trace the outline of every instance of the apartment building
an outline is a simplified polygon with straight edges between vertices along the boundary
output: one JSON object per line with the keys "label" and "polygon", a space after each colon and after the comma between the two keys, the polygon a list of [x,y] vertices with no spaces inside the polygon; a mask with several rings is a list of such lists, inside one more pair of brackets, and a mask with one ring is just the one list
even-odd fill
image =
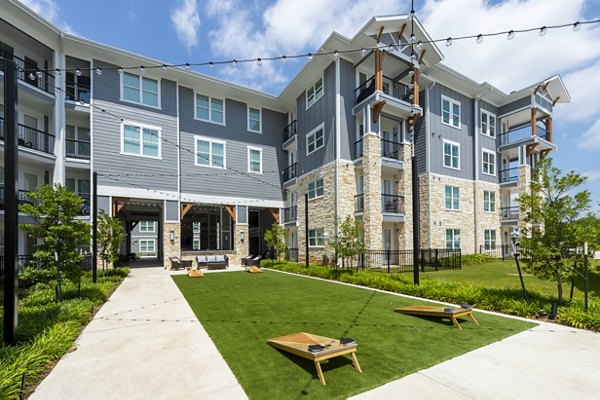
{"label": "apartment building", "polygon": [[[515,198],[526,189],[537,161],[556,148],[552,140],[552,110],[559,103],[569,102],[569,95],[558,75],[507,95],[488,83],[478,83],[442,64],[442,52],[431,40],[417,19],[414,23],[416,60],[411,58],[411,47],[406,45],[411,22],[407,16],[373,17],[351,39],[333,32],[319,50],[332,54],[311,58],[279,96],[273,96],[181,68],[162,68],[164,63],[64,33],[19,3],[10,0],[0,5],[0,47],[3,57],[13,58],[19,67],[19,182],[23,198],[40,183],[62,184],[91,203],[91,173],[98,173],[98,207],[119,218],[129,236],[122,251],[148,253],[166,261],[172,255],[190,259],[198,254],[228,254],[235,260],[244,255],[264,252],[263,232],[276,222],[289,228],[288,244],[304,259],[306,240],[313,259],[330,252],[325,239],[336,234],[336,221],[349,216],[362,222],[368,250],[412,249],[411,152],[416,152],[420,202],[421,247],[459,248],[468,253],[494,248],[510,239],[510,229],[522,223]],[[32,247],[23,233],[19,249],[26,255]],[[138,236],[153,226],[152,240]],[[304,220],[308,213],[308,236]],[[133,69],[120,66],[146,66]]]}

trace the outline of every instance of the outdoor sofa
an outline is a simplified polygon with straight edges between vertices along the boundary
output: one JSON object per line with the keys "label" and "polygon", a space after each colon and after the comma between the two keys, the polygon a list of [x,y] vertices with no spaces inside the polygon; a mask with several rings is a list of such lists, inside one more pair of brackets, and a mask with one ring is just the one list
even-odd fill
{"label": "outdoor sofa", "polygon": [[197,264],[199,269],[202,268],[207,268],[208,270],[227,269],[229,261],[227,255],[200,255],[196,257]]}
{"label": "outdoor sofa", "polygon": [[174,269],[179,269],[183,268],[187,269],[191,269],[192,265],[192,260],[181,260],[180,258],[176,257],[170,257],[169,259],[171,263],[171,270]]}

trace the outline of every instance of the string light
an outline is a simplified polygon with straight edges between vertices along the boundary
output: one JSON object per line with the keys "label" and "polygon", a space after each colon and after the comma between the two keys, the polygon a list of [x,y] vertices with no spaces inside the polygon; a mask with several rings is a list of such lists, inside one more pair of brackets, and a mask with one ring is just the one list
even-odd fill
{"label": "string light", "polygon": [[418,50],[420,51],[423,47],[423,43],[424,42],[420,41],[416,44],[417,51]]}
{"label": "string light", "polygon": [[333,56],[336,60],[339,56],[339,51],[337,50],[335,50],[333,54]]}
{"label": "string light", "polygon": [[307,58],[309,62],[313,60],[313,55],[312,53],[308,53]]}
{"label": "string light", "polygon": [[144,75],[145,71],[145,66],[141,65],[143,66],[140,66],[140,71],[141,75]]}
{"label": "string light", "polygon": [[124,69],[122,67],[118,67],[118,72],[121,76],[124,72]]}
{"label": "string light", "polygon": [[284,55],[281,57],[281,61],[282,63],[286,63],[287,59],[287,57],[288,56]]}
{"label": "string light", "polygon": [[33,80],[32,81],[36,79],[35,75],[34,74],[30,72],[28,76],[29,80]]}
{"label": "string light", "polygon": [[190,71],[191,69],[191,67],[189,63],[186,63],[185,66],[185,70]]}
{"label": "string light", "polygon": [[166,64],[163,64],[162,69],[163,73],[167,72],[168,68]]}
{"label": "string light", "polygon": [[578,21],[573,24],[573,31],[579,31],[581,27],[581,23]]}
{"label": "string light", "polygon": [[77,68],[75,72],[77,77],[81,77],[82,76],[82,72],[80,68]]}
{"label": "string light", "polygon": [[446,44],[445,42],[446,47],[448,47],[452,46],[453,41],[451,37],[448,37],[446,40]]}
{"label": "string light", "polygon": [[367,54],[367,50],[365,48],[361,48],[361,56],[363,56],[363,57]]}
{"label": "string light", "polygon": [[261,58],[257,58],[257,66],[261,67],[262,65],[262,60]]}
{"label": "string light", "polygon": [[543,36],[547,34],[547,30],[546,26],[543,26],[541,29],[540,27],[539,36]]}
{"label": "string light", "polygon": [[514,30],[510,30],[507,34],[507,39],[510,40],[514,39],[515,35],[515,34]]}
{"label": "string light", "polygon": [[209,65],[209,69],[212,70],[214,68],[214,64],[211,60],[208,65]]}
{"label": "string light", "polygon": [[102,75],[102,69],[98,67],[97,69],[96,67],[96,71],[95,69],[97,75],[100,75],[98,76]]}
{"label": "string light", "polygon": [[483,41],[483,36],[482,34],[478,34],[476,38],[476,42],[477,44],[481,44]]}
{"label": "string light", "polygon": [[409,38],[409,43],[412,44],[416,43],[416,36],[413,34],[411,34]]}
{"label": "string light", "polygon": [[36,71],[36,75],[38,78],[42,78],[43,75],[41,71],[37,70],[39,71]]}

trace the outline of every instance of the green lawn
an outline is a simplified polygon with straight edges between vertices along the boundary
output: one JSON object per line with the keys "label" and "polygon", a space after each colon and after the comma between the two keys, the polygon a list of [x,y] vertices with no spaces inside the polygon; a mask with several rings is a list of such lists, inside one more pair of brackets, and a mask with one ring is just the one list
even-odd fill
{"label": "green lawn", "polygon": [[[456,330],[449,321],[408,316],[392,312],[395,307],[421,303],[414,300],[364,289],[275,272],[252,274],[241,272],[207,274],[202,279],[190,279],[184,275],[172,277],[250,398],[255,399],[291,399],[306,398],[325,399],[344,398],[382,385],[390,381],[530,328],[534,324],[483,314],[475,313],[482,327],[478,328],[467,319],[462,321],[463,332]],[[302,331],[333,337],[353,337],[358,343],[358,358],[364,373],[360,374],[353,369],[349,358],[337,358],[323,365],[327,386],[320,385],[312,362],[282,352],[267,345],[266,339]]]}
{"label": "green lawn", "polygon": [[[462,270],[447,270],[432,272],[427,272],[421,275],[425,279],[429,279],[441,281],[458,281],[481,285],[508,288],[521,288],[515,261],[502,261],[497,261],[476,265],[463,265]],[[544,293],[555,297],[557,293],[556,283],[552,281],[545,281],[523,272],[526,289],[536,289]],[[589,275],[589,283],[590,297],[596,297],[600,296],[600,275],[590,272]],[[574,295],[579,298],[583,298],[583,278],[578,278],[575,283],[575,288]],[[568,298],[570,289],[570,281],[563,286],[564,295]]]}

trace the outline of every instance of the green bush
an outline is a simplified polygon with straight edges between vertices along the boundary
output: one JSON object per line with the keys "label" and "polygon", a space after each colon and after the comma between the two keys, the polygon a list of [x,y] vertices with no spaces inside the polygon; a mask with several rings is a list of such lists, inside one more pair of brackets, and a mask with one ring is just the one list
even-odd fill
{"label": "green bush", "polygon": [[489,255],[485,254],[467,254],[461,256],[461,260],[463,265],[473,265],[482,264],[495,261],[496,259],[493,257]]}
{"label": "green bush", "polygon": [[[292,263],[274,265],[273,269],[327,279],[393,292],[434,300],[457,304],[470,304],[477,308],[530,318],[536,317],[539,311],[544,310],[549,312],[551,305],[556,299],[535,290],[528,289],[528,303],[523,299],[521,290],[506,288],[470,284],[456,281],[440,281],[428,279],[421,280],[420,285],[414,285],[408,275],[382,273],[369,271],[354,271],[342,269],[335,269],[319,266],[311,266],[307,268],[302,265]],[[585,313],[582,301],[577,300],[559,308],[557,322],[566,325],[589,330],[600,331],[600,300],[590,300],[589,312]]]}
{"label": "green bush", "polygon": [[[42,374],[71,347],[82,329],[91,319],[93,309],[103,304],[116,287],[129,272],[127,268],[104,271],[100,273],[96,284],[92,283],[91,274],[87,272],[83,277],[80,288],[72,282],[64,281],[62,302],[56,302],[55,289],[56,282],[52,280],[35,284],[27,291],[27,295],[19,301],[19,321],[16,346],[0,346],[0,399],[19,399],[22,376],[25,372],[27,388],[34,387]],[[3,309],[0,307],[0,317],[3,317]]]}

